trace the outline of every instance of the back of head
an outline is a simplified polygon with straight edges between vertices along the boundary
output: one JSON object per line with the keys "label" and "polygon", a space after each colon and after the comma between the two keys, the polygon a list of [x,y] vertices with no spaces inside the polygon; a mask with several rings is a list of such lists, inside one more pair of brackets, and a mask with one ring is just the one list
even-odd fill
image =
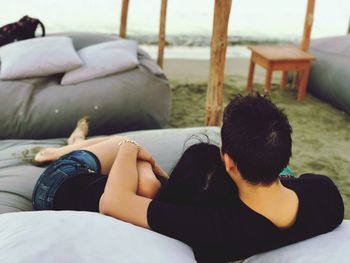
{"label": "back of head", "polygon": [[203,206],[223,204],[233,197],[232,195],[236,190],[235,186],[232,180],[226,172],[225,168],[221,159],[220,151],[220,147],[207,143],[202,142],[193,145],[187,148],[172,171],[168,183],[162,187],[157,196],[157,200],[163,201],[169,203],[203,205]]}
{"label": "back of head", "polygon": [[285,114],[266,98],[258,94],[254,95],[243,96],[239,95],[233,98],[224,111],[223,125],[221,130],[222,148],[222,153],[226,153],[235,163],[242,177],[251,184],[256,184],[269,185],[277,180],[279,174],[288,163],[291,156],[292,145],[292,141],[291,137],[292,129]]}

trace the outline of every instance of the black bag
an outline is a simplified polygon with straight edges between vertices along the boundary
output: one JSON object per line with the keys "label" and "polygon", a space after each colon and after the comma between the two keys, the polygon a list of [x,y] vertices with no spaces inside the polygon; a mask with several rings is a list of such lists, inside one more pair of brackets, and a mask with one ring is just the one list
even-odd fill
{"label": "black bag", "polygon": [[6,45],[6,44],[26,39],[33,38],[35,37],[35,32],[39,24],[41,26],[42,30],[42,36],[45,36],[45,28],[42,22],[38,19],[29,17],[30,16],[24,16],[24,17],[19,20],[19,21],[14,23],[8,24],[0,28],[0,46]]}

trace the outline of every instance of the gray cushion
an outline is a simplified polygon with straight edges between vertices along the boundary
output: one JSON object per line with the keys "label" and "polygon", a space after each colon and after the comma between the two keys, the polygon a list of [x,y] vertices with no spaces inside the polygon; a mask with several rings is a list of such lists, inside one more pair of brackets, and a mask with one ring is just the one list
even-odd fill
{"label": "gray cushion", "polygon": [[[50,140],[8,140],[0,141],[0,214],[8,212],[32,210],[31,197],[34,186],[38,178],[44,169],[31,165],[26,158],[29,158],[32,154],[29,152],[35,147],[41,146],[46,147],[54,147],[63,144],[64,139],[52,139]],[[203,133],[207,134],[211,137],[213,142],[219,143],[219,128],[189,128],[185,129],[170,129],[133,132],[123,134],[137,141],[152,153],[161,166],[168,172],[170,171],[183,152],[185,143],[193,134]]]}
{"label": "gray cushion", "polygon": [[[136,69],[102,78],[84,82],[74,85],[60,86],[62,74],[41,78],[34,78],[15,81],[0,81],[0,139],[21,139],[25,138],[38,139],[65,137],[73,130],[77,120],[85,115],[89,115],[91,119],[90,135],[98,135],[137,130],[162,128],[166,126],[170,115],[170,85],[163,72],[153,60],[143,51],[138,50],[138,57],[140,64]],[[73,39],[74,44],[78,49],[89,45],[116,39],[112,36],[101,34],[69,34]]]}
{"label": "gray cushion", "polygon": [[315,55],[317,59],[313,64],[311,69],[308,87],[308,91],[309,91],[316,96],[330,103],[334,106],[350,114],[350,91],[349,87],[350,79],[350,35],[344,35],[346,36],[333,37],[314,40],[311,42],[310,52]]}
{"label": "gray cushion", "polygon": [[344,220],[340,226],[331,232],[303,241],[271,251],[253,256],[243,261],[243,263],[301,263],[316,262],[349,263],[350,253],[349,249],[350,245],[350,220]]}

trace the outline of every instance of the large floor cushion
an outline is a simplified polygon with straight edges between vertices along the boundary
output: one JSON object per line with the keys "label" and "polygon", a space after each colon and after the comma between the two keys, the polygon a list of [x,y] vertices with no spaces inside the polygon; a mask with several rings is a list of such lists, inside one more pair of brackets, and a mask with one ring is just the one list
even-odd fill
{"label": "large floor cushion", "polygon": [[310,52],[318,59],[313,63],[310,74],[308,89],[312,94],[328,102],[334,106],[350,114],[350,90],[349,86],[350,80],[350,35],[345,35],[343,36],[333,37],[318,39],[311,42]]}
{"label": "large floor cushion", "polygon": [[[101,78],[83,82],[73,85],[60,85],[62,74],[46,77],[18,80],[0,81],[0,139],[22,139],[26,138],[39,139],[67,137],[74,128],[78,119],[86,115],[91,117],[90,135],[109,134],[134,130],[153,129],[166,127],[170,114],[170,88],[169,83],[163,72],[145,51],[139,50],[138,57],[140,64],[135,69]],[[114,40],[117,38],[106,34],[71,33],[63,35],[69,35],[73,40],[74,45],[77,50],[98,43]]]}
{"label": "large floor cushion", "polygon": [[244,261],[244,263],[316,263],[320,262],[335,263],[348,263],[350,258],[350,220],[345,220],[340,226],[331,232],[300,242],[275,250],[253,256]]}
{"label": "large floor cushion", "polygon": [[5,214],[0,216],[0,263],[7,263],[117,263],[139,263],[143,262],[162,263],[195,263],[194,255],[191,248],[179,241],[159,234],[97,213],[66,211],[57,212],[53,211],[42,211],[40,212],[26,212]]}

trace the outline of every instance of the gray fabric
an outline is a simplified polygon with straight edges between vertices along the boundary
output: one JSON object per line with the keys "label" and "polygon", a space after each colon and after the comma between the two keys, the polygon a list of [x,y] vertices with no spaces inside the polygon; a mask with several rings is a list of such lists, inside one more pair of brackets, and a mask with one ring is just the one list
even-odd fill
{"label": "gray fabric", "polygon": [[[0,139],[22,139],[26,138],[39,139],[65,137],[72,131],[78,119],[87,114],[91,117],[91,128],[89,134],[93,135],[108,134],[136,130],[162,128],[166,126],[170,115],[170,90],[169,83],[161,69],[157,65],[144,51],[139,50],[138,54],[140,65],[132,70],[107,77],[84,82],[74,85],[60,86],[61,74],[43,78],[35,78],[12,81],[0,81]],[[112,36],[103,34],[69,34],[73,39],[74,45],[78,49],[89,45],[116,39]]]}
{"label": "gray fabric", "polygon": [[98,213],[70,211],[38,211],[34,212],[27,212],[11,213],[0,215],[0,263],[138,263],[142,262],[159,263],[196,263],[193,252],[190,247],[179,241],[154,232]]}
{"label": "gray fabric", "polygon": [[335,37],[312,40],[310,51],[317,59],[313,64],[311,69],[308,87],[308,91],[318,97],[328,102],[334,106],[350,114],[350,45],[350,35]]}
{"label": "gray fabric", "polygon": [[243,263],[295,263],[318,262],[348,263],[350,256],[350,238],[349,240],[350,232],[350,220],[344,220],[340,226],[334,230],[325,234],[320,235],[313,238],[274,250],[253,256],[243,261]]}
{"label": "gray fabric", "polygon": [[[64,143],[64,139],[52,139],[50,140],[8,140],[0,141],[0,213],[32,210],[31,197],[34,186],[38,178],[44,169],[31,165],[28,158],[32,157],[31,150],[37,146],[48,147],[55,147]],[[205,133],[210,137],[212,142],[218,144],[220,140],[219,135],[219,128],[212,128],[165,129],[161,130],[136,131],[123,134],[135,140],[149,150],[160,165],[168,172],[172,169],[184,150],[185,143],[192,135]],[[195,140],[191,140],[186,143],[193,143],[198,142]]]}

